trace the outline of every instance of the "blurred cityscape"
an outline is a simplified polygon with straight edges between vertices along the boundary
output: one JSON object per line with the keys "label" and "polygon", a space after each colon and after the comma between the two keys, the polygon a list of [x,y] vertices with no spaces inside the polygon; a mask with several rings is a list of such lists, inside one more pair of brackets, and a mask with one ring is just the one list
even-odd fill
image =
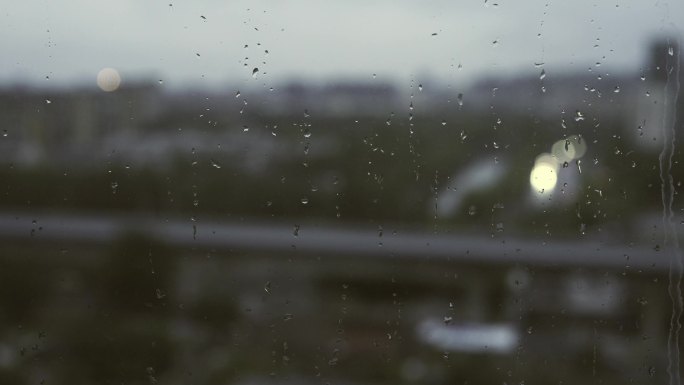
{"label": "blurred cityscape", "polygon": [[679,148],[668,158],[669,129],[679,132],[684,116],[684,98],[678,97],[679,46],[660,39],[650,47],[641,72],[555,72],[540,63],[535,77],[488,77],[461,91],[428,79],[403,86],[379,81],[287,84],[210,92],[202,89],[168,90],[161,80],[129,84],[106,78],[99,88],[43,89],[30,86],[0,87],[0,239],[0,383],[5,384],[286,384],[483,384],[664,383],[668,377],[668,337],[672,307],[668,293],[671,258],[680,252],[662,241],[666,226],[673,225],[676,239],[683,224],[669,217],[663,185],[671,175],[675,196],[684,176]]}

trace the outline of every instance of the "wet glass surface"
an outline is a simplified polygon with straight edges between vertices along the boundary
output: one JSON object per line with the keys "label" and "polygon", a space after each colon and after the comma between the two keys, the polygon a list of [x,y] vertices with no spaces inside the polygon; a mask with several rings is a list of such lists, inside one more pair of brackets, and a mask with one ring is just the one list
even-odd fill
{"label": "wet glass surface", "polygon": [[130,1],[41,5],[0,1],[0,196],[0,384],[470,384],[679,383],[682,254],[679,241],[684,224],[679,193],[684,175],[680,143],[684,105],[680,92],[681,4],[599,3],[491,2],[410,4],[406,2],[342,3],[302,1],[288,5],[270,2],[144,3]]}

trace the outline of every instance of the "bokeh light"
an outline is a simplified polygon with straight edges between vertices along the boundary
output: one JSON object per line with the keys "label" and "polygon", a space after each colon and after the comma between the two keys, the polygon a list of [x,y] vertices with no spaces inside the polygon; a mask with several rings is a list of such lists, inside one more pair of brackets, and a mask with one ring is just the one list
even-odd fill
{"label": "bokeh light", "polygon": [[530,175],[530,183],[533,189],[539,193],[544,193],[552,191],[556,185],[558,179],[557,175],[558,169],[558,161],[553,155],[546,153],[538,156]]}
{"label": "bokeh light", "polygon": [[118,89],[121,83],[121,78],[117,70],[112,68],[104,68],[98,72],[97,79],[97,84],[99,88],[106,92],[112,92]]}
{"label": "bokeh light", "polygon": [[587,147],[585,142],[581,136],[573,135],[555,142],[551,151],[552,155],[556,157],[559,162],[567,162],[581,158],[586,153]]}

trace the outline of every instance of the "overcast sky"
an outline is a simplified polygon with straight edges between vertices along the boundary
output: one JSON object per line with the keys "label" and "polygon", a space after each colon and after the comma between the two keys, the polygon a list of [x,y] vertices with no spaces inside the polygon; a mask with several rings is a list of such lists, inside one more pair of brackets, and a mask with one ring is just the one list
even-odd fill
{"label": "overcast sky", "polygon": [[[484,74],[539,73],[535,63],[543,63],[547,75],[568,70],[584,71],[591,66],[596,71],[615,69],[635,70],[642,66],[646,49],[652,38],[681,29],[684,19],[684,1],[604,0],[547,1],[479,0],[474,1],[436,0],[415,1],[399,0],[346,0],[256,1],[98,0],[34,1],[0,0],[0,85],[27,82],[44,86],[95,82],[96,73],[104,67],[117,68],[125,82],[148,78],[162,81],[171,86],[212,86],[231,83],[269,86],[292,78],[319,81],[330,79],[376,79],[407,83],[430,78],[453,84],[464,83]],[[251,76],[255,67],[260,70],[256,79]]]}

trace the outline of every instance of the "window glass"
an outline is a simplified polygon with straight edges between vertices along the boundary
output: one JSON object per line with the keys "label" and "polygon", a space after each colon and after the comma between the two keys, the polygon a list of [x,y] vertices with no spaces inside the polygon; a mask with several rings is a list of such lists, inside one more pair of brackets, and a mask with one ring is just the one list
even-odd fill
{"label": "window glass", "polygon": [[259,1],[203,2],[73,1],[68,3],[0,0],[0,349],[0,384],[469,384],[680,383],[680,355],[682,258],[681,139],[684,111],[680,74],[683,3],[626,0],[614,2],[404,1]]}

